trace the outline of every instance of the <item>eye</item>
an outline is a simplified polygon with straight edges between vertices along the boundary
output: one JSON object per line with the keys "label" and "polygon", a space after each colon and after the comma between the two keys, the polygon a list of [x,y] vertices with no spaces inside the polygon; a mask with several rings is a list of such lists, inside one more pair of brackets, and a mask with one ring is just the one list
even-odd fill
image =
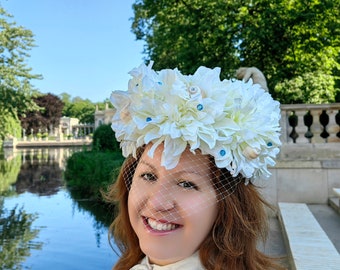
{"label": "eye", "polygon": [[152,173],[143,173],[142,175],[141,173],[141,178],[146,181],[153,182],[157,180],[157,177]]}
{"label": "eye", "polygon": [[189,181],[182,180],[184,181],[180,181],[179,180],[178,185],[181,187],[185,189],[191,190],[192,189],[198,190],[198,189],[197,185]]}

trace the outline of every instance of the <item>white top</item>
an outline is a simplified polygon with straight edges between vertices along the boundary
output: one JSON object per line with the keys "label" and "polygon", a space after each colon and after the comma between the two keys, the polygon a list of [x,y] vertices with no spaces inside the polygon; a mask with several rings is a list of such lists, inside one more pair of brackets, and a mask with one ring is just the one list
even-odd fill
{"label": "white top", "polygon": [[163,266],[159,266],[154,264],[150,264],[148,258],[146,257],[138,264],[131,268],[130,270],[205,270],[201,264],[199,257],[197,252],[191,256],[185,259],[172,264],[167,265]]}

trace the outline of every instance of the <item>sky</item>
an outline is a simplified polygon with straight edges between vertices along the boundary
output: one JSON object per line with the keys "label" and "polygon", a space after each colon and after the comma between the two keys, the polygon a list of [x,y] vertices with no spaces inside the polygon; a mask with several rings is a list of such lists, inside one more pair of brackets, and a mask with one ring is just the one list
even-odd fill
{"label": "sky", "polygon": [[58,95],[65,92],[69,94],[71,98],[78,97],[96,102],[101,102],[108,98],[113,90],[126,90],[130,76],[128,72],[143,62],[143,49],[144,43],[136,40],[134,35],[131,31],[131,26],[133,14],[132,5],[135,0],[6,0],[0,0],[0,4],[6,11],[14,16],[13,20],[19,25],[33,32],[36,46],[29,52],[31,57],[27,59],[27,65],[33,69],[31,73],[43,75],[43,80],[33,80],[32,83],[40,92]]}

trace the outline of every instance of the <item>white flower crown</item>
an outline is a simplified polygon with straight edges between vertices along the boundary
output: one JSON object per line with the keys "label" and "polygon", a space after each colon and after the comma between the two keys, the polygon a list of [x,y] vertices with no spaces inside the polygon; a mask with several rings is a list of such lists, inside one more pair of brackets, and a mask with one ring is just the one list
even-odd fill
{"label": "white flower crown", "polygon": [[178,164],[180,156],[187,147],[193,152],[198,149],[204,154],[213,155],[217,167],[229,170],[232,175],[236,176],[240,173],[247,178],[267,177],[271,175],[266,167],[275,165],[275,157],[279,153],[280,139],[280,128],[279,124],[280,116],[280,109],[279,102],[273,100],[269,93],[262,89],[260,85],[255,84],[251,81],[245,82],[238,80],[220,80],[220,68],[211,69],[204,67],[199,67],[194,75],[184,75],[177,69],[165,69],[157,72],[152,69],[152,62],[147,66],[143,64],[129,73],[133,78],[129,80],[128,91],[114,91],[111,96],[111,101],[116,110],[112,120],[112,128],[117,139],[121,144],[122,152],[125,157],[131,154],[136,156],[136,149],[151,142],[154,143],[148,154],[152,157],[154,151],[158,145],[164,142],[164,150],[162,156],[161,164],[168,169],[172,169]]}

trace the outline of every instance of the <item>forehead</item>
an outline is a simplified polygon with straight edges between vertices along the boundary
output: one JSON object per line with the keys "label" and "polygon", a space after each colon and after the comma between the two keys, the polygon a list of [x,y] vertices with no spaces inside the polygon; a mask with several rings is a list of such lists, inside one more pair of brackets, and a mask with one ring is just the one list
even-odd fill
{"label": "forehead", "polygon": [[[188,147],[181,155],[178,163],[176,167],[172,169],[166,171],[173,171],[186,169],[187,170],[198,170],[207,172],[211,169],[210,159],[208,155],[202,155],[199,151],[191,152]],[[149,156],[149,151],[152,145],[150,144],[146,146],[146,147],[140,159],[140,163],[144,163],[151,164],[155,167],[162,167],[162,169],[166,169],[161,165],[162,161],[162,158],[168,158],[163,155],[164,147],[161,143],[156,149],[153,156]]]}

